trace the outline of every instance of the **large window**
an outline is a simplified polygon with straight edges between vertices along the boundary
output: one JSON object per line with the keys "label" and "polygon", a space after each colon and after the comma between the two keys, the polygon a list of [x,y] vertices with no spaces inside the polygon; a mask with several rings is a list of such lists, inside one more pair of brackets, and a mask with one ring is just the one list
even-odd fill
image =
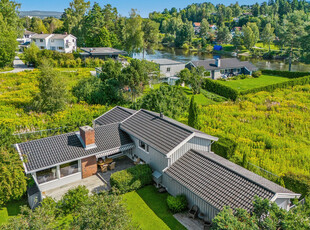
{"label": "large window", "polygon": [[56,167],[54,167],[44,170],[36,172],[36,175],[38,183],[40,184],[57,179],[57,171]]}
{"label": "large window", "polygon": [[60,177],[64,177],[78,172],[78,161],[74,161],[74,162],[67,163],[62,165],[60,165]]}
{"label": "large window", "polygon": [[141,141],[139,141],[139,147],[144,150],[144,151],[149,152],[149,146],[145,143]]}

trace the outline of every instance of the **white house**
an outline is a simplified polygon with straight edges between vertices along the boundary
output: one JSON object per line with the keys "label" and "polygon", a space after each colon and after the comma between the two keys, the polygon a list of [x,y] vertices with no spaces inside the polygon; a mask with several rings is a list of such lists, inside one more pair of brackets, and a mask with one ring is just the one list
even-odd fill
{"label": "white house", "polygon": [[174,85],[177,80],[179,79],[177,76],[178,73],[185,68],[185,63],[180,62],[168,59],[155,59],[151,61],[159,65],[161,77],[160,79],[162,82],[166,82],[170,85]]}
{"label": "white house", "polygon": [[76,50],[76,37],[70,34],[37,34],[31,37],[31,41],[35,43],[41,50],[45,49],[49,50],[53,50],[64,53],[71,53]]}
{"label": "white house", "polygon": [[29,42],[30,44],[31,40],[31,37],[37,34],[34,32],[30,32],[32,31],[25,30],[22,37],[21,38],[17,38],[17,42],[18,40],[19,44],[23,44]]}

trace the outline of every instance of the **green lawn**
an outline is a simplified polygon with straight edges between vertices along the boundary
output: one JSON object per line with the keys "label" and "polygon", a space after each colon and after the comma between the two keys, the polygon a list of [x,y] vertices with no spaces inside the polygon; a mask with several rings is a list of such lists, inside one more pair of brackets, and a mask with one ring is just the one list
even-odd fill
{"label": "green lawn", "polygon": [[[211,99],[210,99],[206,97],[201,93],[199,94],[194,95],[196,103],[200,105],[205,106],[217,103]],[[190,98],[193,96],[192,90],[187,87],[184,87],[182,88],[186,95]]]}
{"label": "green lawn", "polygon": [[8,203],[7,204],[4,208],[0,208],[0,225],[1,225],[8,222],[9,218],[18,215],[20,212],[20,206],[25,205],[27,205],[27,201],[26,198],[18,201],[12,201]]}
{"label": "green lawn", "polygon": [[[256,47],[269,49],[269,45],[265,45],[261,42],[257,42],[259,43],[256,43],[255,47],[256,45]],[[271,44],[270,46],[271,50],[280,50],[280,49],[277,45]]]}
{"label": "green lawn", "polygon": [[178,222],[173,216],[173,215],[169,210],[166,203],[166,199],[169,193],[158,193],[156,188],[153,186],[147,186],[139,190],[131,192],[123,195],[124,201],[129,211],[132,216],[134,221],[139,224],[142,229],[149,230],[165,229],[180,230],[186,229],[183,225]]}
{"label": "green lawn", "polygon": [[243,91],[246,90],[263,86],[271,85],[272,84],[284,82],[290,80],[290,79],[283,77],[267,75],[262,75],[258,78],[250,78],[237,80],[221,81],[217,81],[220,83],[230,87],[239,91]]}
{"label": "green lawn", "polygon": [[0,68],[0,72],[4,72],[13,70],[15,68],[11,67],[3,67],[5,68]]}

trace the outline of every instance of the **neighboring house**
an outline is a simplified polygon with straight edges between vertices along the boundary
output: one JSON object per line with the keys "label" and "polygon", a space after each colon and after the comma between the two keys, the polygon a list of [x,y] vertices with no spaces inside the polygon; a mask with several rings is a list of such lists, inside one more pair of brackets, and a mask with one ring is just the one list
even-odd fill
{"label": "neighboring house", "polygon": [[239,17],[235,17],[234,19],[233,17],[233,21],[237,23],[241,20],[240,19]]}
{"label": "neighboring house", "polygon": [[175,85],[175,82],[179,79],[177,76],[178,73],[185,68],[185,63],[180,62],[168,59],[155,59],[151,61],[157,64],[158,64],[160,71],[161,76],[160,80],[169,84],[170,85]]}
{"label": "neighboring house", "polygon": [[216,59],[211,59],[195,61],[191,61],[185,66],[190,69],[195,68],[199,66],[203,66],[204,67],[206,71],[210,72],[210,75],[211,79],[218,79],[241,74],[252,75],[253,72],[258,70],[259,69],[250,62],[246,61],[240,61],[236,58],[218,59],[220,58]]}
{"label": "neighboring house", "polygon": [[105,59],[110,58],[117,60],[119,59],[119,55],[124,55],[128,54],[124,51],[113,48],[107,47],[86,47],[84,48],[80,48],[83,52],[79,54],[83,58],[81,59],[90,58],[97,58],[105,60]]}
{"label": "neighboring house", "polygon": [[90,176],[97,172],[97,159],[103,157],[111,158],[125,155],[132,159],[140,158],[142,162],[149,164],[153,171],[154,180],[160,185],[166,188],[169,193],[173,195],[185,194],[190,206],[197,205],[202,213],[212,219],[226,205],[236,208],[252,209],[255,195],[273,201],[279,206],[287,210],[290,208],[290,199],[300,196],[221,157],[211,152],[211,144],[219,139],[204,133],[160,114],[142,109],[137,111],[117,106],[93,121],[94,128],[87,126],[81,127],[79,131],[40,139],[14,145],[19,153],[24,165],[26,174],[32,175],[37,186],[38,199],[40,200],[45,191],[59,187]]}
{"label": "neighboring house", "polygon": [[19,38],[17,38],[17,40],[19,43],[20,52],[21,51],[25,50],[24,49],[29,47],[31,41],[31,37],[37,34],[34,32],[29,31],[25,29],[23,35],[23,37]]}
{"label": "neighboring house", "polygon": [[76,37],[70,34],[37,34],[31,37],[31,41],[36,43],[35,44],[42,50],[46,49],[48,50],[52,50],[64,53],[71,53],[76,50]]}
{"label": "neighboring house", "polygon": [[209,25],[209,28],[213,30],[217,30],[217,26],[215,25]]}
{"label": "neighboring house", "polygon": [[195,34],[199,34],[200,33],[200,29],[201,23],[197,22],[194,22],[193,25],[193,29],[194,27]]}

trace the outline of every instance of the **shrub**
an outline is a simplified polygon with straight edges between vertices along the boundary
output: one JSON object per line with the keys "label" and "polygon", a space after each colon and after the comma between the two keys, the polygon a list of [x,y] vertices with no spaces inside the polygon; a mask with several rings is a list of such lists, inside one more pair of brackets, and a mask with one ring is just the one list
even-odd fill
{"label": "shrub", "polygon": [[296,174],[291,172],[288,172],[282,177],[285,184],[285,187],[295,192],[302,194],[303,197],[309,195],[310,193],[310,176]]}
{"label": "shrub", "polygon": [[60,207],[64,212],[65,213],[77,212],[81,207],[83,205],[84,201],[88,199],[89,190],[84,186],[79,186],[75,188],[68,191],[62,198],[59,202],[59,205]]}
{"label": "shrub", "polygon": [[262,72],[260,71],[257,71],[253,72],[252,76],[255,78],[259,78],[262,74]]}
{"label": "shrub", "polygon": [[213,80],[206,78],[203,83],[202,88],[206,90],[217,94],[227,98],[231,99],[235,101],[237,98],[239,94],[238,91],[229,87],[219,83],[214,80]]}
{"label": "shrub", "polygon": [[298,78],[306,76],[309,76],[310,74],[310,72],[293,72],[287,71],[271,70],[262,70],[262,73],[268,75],[280,76],[290,78]]}
{"label": "shrub", "polygon": [[131,191],[136,190],[145,186],[152,183],[152,171],[149,165],[145,164],[141,164],[143,165],[138,165],[134,167],[123,170],[112,174],[110,179],[110,183],[112,187],[116,187],[121,193],[125,193]]}
{"label": "shrub", "polygon": [[234,156],[237,146],[237,143],[230,139],[226,138],[219,138],[219,141],[213,143],[211,147],[213,152],[217,153],[216,154],[221,156],[227,159],[232,157],[233,156]]}
{"label": "shrub", "polygon": [[169,195],[167,198],[167,204],[169,209],[174,213],[179,213],[187,209],[188,203],[185,195],[178,195],[174,197],[174,196]]}

